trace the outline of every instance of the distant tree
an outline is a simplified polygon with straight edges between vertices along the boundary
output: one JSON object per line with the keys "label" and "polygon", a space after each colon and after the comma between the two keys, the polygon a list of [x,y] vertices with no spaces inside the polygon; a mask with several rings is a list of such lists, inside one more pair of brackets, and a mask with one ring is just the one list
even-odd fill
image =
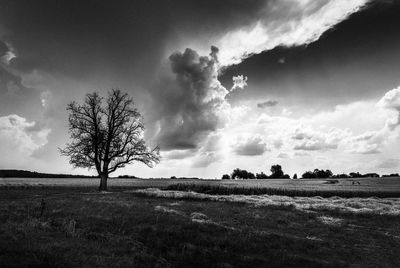
{"label": "distant tree", "polygon": [[270,178],[282,178],[284,174],[282,170],[282,167],[279,165],[272,165],[270,170],[272,174],[271,173]]}
{"label": "distant tree", "polygon": [[268,177],[265,173],[261,172],[262,173],[257,173],[256,175],[256,179],[268,179]]}
{"label": "distant tree", "polygon": [[381,176],[383,177],[399,177],[399,174],[397,173],[391,173],[393,174],[387,174]]}
{"label": "distant tree", "polygon": [[328,178],[332,176],[333,174],[330,170],[326,169],[328,170],[323,170],[315,169],[313,173],[314,173],[316,179],[317,178]]}
{"label": "distant tree", "polygon": [[350,178],[350,175],[346,174],[342,173],[344,174],[337,174],[332,176],[332,178]]}
{"label": "distant tree", "polygon": [[352,172],[348,174],[351,176],[349,177],[355,178],[359,178],[363,176],[358,172]]}
{"label": "distant tree", "polygon": [[381,176],[379,174],[375,173],[367,173],[362,176],[363,177],[367,177],[378,178]]}
{"label": "distant tree", "polygon": [[250,172],[248,172],[247,175],[247,179],[255,179],[256,178],[254,174]]}
{"label": "distant tree", "polygon": [[117,177],[120,178],[127,178],[134,179],[138,179],[138,177],[131,175],[121,175]]}
{"label": "distant tree", "polygon": [[222,180],[227,180],[231,179],[230,175],[226,174],[225,173],[222,177]]}
{"label": "distant tree", "polygon": [[302,176],[302,178],[329,178],[333,176],[333,173],[329,170],[324,170],[314,169],[314,171],[309,171],[305,172]]}
{"label": "distant tree", "polygon": [[302,174],[302,178],[307,179],[311,178],[315,178],[315,174],[311,171],[306,171],[306,172]]}
{"label": "distant tree", "polygon": [[239,168],[235,168],[237,169],[234,169],[231,175],[231,178],[234,179],[242,179],[242,173],[240,169]]}
{"label": "distant tree", "polygon": [[242,179],[242,172],[239,168],[235,168],[237,169],[234,169],[231,175],[231,178],[234,179]]}
{"label": "distant tree", "polygon": [[242,170],[238,168],[237,168],[235,169],[234,169],[232,174],[231,177],[233,179],[255,179],[255,175],[252,173],[245,170]]}
{"label": "distant tree", "polygon": [[125,93],[113,89],[108,94],[105,105],[103,106],[103,98],[96,92],[86,95],[83,105],[73,102],[67,105],[69,130],[72,142],[67,144],[65,149],[60,149],[61,154],[69,157],[71,163],[74,167],[91,168],[95,168],[100,178],[100,185],[99,190],[107,190],[107,181],[109,174],[135,161],[141,162],[151,167],[160,161],[159,148],[149,149],[145,144],[143,137],[144,126],[142,122],[142,117],[134,106],[133,100]]}
{"label": "distant tree", "polygon": [[293,179],[297,179],[298,178],[296,172],[293,176]]}

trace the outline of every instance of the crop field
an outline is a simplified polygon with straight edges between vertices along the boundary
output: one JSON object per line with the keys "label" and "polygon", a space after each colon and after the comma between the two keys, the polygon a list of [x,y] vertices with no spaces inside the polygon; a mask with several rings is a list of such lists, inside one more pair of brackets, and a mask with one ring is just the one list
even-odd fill
{"label": "crop field", "polygon": [[150,189],[120,189],[99,193],[94,189],[62,187],[30,187],[8,188],[2,187],[0,191],[0,262],[2,267],[220,267],[398,267],[400,263],[400,198],[341,198],[235,195],[218,195],[170,190]]}

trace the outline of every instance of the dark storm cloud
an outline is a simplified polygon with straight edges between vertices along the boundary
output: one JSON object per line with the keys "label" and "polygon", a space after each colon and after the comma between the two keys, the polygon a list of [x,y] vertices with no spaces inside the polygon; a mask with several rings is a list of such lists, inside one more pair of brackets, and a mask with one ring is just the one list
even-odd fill
{"label": "dark storm cloud", "polygon": [[217,58],[218,49],[212,46],[210,56],[199,56],[197,52],[191,49],[186,49],[184,53],[176,52],[170,56],[171,70],[175,74],[175,78],[164,78],[155,88],[153,95],[154,106],[157,111],[155,115],[159,128],[159,132],[156,139],[164,150],[179,149],[193,149],[198,147],[200,142],[211,132],[222,126],[224,122],[221,113],[226,105],[225,98],[228,92],[219,82],[217,78],[218,73]]}
{"label": "dark storm cloud", "polygon": [[[0,25],[7,29],[7,38],[19,54],[12,62],[12,67],[26,73],[36,70],[42,70],[56,77],[65,76],[98,87],[118,86],[141,95],[157,77],[157,73],[161,62],[169,56],[170,51],[182,46],[181,42],[200,41],[204,42],[214,36],[220,36],[229,31],[252,25],[260,18],[264,18],[266,9],[273,9],[278,2],[265,0],[243,1],[230,0],[210,1],[180,0],[160,1],[150,0],[128,1],[101,1],[89,0],[53,1],[49,0],[31,1],[18,1],[2,0]],[[70,88],[71,95],[64,93],[66,97],[72,98],[80,89]],[[66,86],[61,86],[50,90],[65,90]]]}
{"label": "dark storm cloud", "polygon": [[[312,103],[314,107],[324,107],[328,104],[334,104],[358,100],[362,98],[379,97],[386,88],[392,88],[398,85],[398,70],[400,66],[400,29],[397,25],[400,25],[400,3],[396,1],[372,1],[368,7],[359,12],[352,15],[346,20],[336,25],[334,29],[323,34],[319,40],[306,46],[290,48],[280,47],[248,58],[239,65],[228,68],[220,79],[224,85],[229,85],[232,76],[238,73],[247,73],[252,82],[252,87],[247,89],[245,98],[258,99],[260,95],[267,93],[272,97],[281,97],[290,96],[290,100]],[[286,58],[285,64],[278,63],[280,58]]]}
{"label": "dark storm cloud", "polygon": [[[5,26],[11,29],[10,40],[18,50],[19,54],[14,64],[15,68],[24,71],[28,71],[36,68],[53,73],[58,73],[79,78],[95,75],[99,72],[109,71],[111,75],[115,73],[122,75],[132,72],[144,75],[146,70],[154,67],[162,52],[159,41],[165,39],[169,24],[163,24],[164,16],[155,10],[153,13],[150,9],[149,4],[137,5],[133,2],[124,6],[114,4],[108,1],[88,1],[48,1],[26,2],[22,5],[19,1],[8,3],[11,13],[5,16]],[[141,68],[135,66],[135,62],[140,62]],[[145,23],[149,19],[153,23]]]}
{"label": "dark storm cloud", "polygon": [[4,42],[0,41],[0,57],[4,56],[9,49],[8,47]]}
{"label": "dark storm cloud", "polygon": [[[138,105],[144,107],[145,118],[155,108],[146,106],[147,91],[158,78],[159,70],[172,51],[176,51],[179,43],[188,41],[192,37],[196,39],[201,35],[212,35],[230,28],[251,23],[254,17],[265,4],[265,0],[257,0],[246,3],[234,0],[208,1],[181,0],[167,1],[142,0],[136,1],[99,1],[89,0],[53,1],[49,0],[31,1],[16,1],[0,0],[0,37],[10,43],[18,53],[10,64],[10,68],[17,71],[22,78],[35,72],[38,86],[46,89],[54,97],[48,101],[63,105],[86,92],[96,89],[105,91],[110,87],[118,87],[126,90],[133,94]],[[0,43],[0,54],[7,52],[7,43]],[[172,101],[168,109],[174,110],[176,104]],[[155,95],[164,93],[160,87]],[[13,101],[8,101],[9,106],[13,106]],[[17,83],[10,83],[11,89],[16,89],[12,85]],[[193,144],[187,144],[183,147],[193,146]],[[1,90],[7,90],[6,84]]]}
{"label": "dark storm cloud", "polygon": [[275,106],[278,104],[278,101],[274,100],[267,100],[269,101],[262,102],[257,104],[257,107],[260,108],[274,107]]}
{"label": "dark storm cloud", "polygon": [[211,1],[149,1],[145,0],[135,1],[96,1],[92,0],[84,1],[58,1],[43,0],[39,1],[3,1],[0,23],[10,30],[9,39],[18,50],[19,56],[14,65],[18,69],[26,71],[36,68],[52,72],[56,72],[77,77],[87,77],[102,71],[115,72],[120,75],[135,74],[137,80],[150,79],[149,70],[154,71],[165,53],[165,47],[167,43],[172,45],[183,36],[192,35],[197,36],[203,33],[213,34],[244,23],[250,23],[254,14],[265,4],[265,0],[252,1],[248,3],[233,0]]}
{"label": "dark storm cloud", "polygon": [[31,117],[40,114],[41,110],[40,90],[33,88],[27,87],[23,84],[22,79],[18,74],[14,74],[9,68],[4,65],[0,65],[0,105],[1,109],[0,111],[0,115],[17,114],[21,114],[28,115]]}

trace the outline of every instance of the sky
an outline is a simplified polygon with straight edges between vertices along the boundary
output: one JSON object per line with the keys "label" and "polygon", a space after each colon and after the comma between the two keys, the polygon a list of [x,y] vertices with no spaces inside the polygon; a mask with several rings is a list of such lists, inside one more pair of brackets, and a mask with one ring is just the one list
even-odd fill
{"label": "sky", "polygon": [[129,93],[144,118],[146,140],[149,146],[160,145],[162,161],[153,169],[136,162],[119,171],[115,175],[127,174],[143,177],[198,177],[210,179],[218,178],[236,168],[269,174],[270,165],[280,164],[289,175],[315,169],[331,169],[333,173],[374,172],[389,174],[400,170],[400,48],[400,2],[392,0],[259,0],[249,1],[227,0],[212,1],[176,0],[98,1],[0,0],[0,169],[20,169],[48,172],[83,174],[94,174],[94,170],[74,169],[59,151],[69,140],[66,105],[72,101],[81,102],[86,94],[97,91],[104,95],[113,87]]}

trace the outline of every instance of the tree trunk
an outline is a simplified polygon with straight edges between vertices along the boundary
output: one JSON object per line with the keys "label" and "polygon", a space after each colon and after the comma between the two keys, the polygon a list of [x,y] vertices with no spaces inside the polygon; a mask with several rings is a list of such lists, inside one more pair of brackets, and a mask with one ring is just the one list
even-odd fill
{"label": "tree trunk", "polygon": [[107,182],[108,176],[105,174],[100,174],[100,184],[99,191],[107,191]]}

